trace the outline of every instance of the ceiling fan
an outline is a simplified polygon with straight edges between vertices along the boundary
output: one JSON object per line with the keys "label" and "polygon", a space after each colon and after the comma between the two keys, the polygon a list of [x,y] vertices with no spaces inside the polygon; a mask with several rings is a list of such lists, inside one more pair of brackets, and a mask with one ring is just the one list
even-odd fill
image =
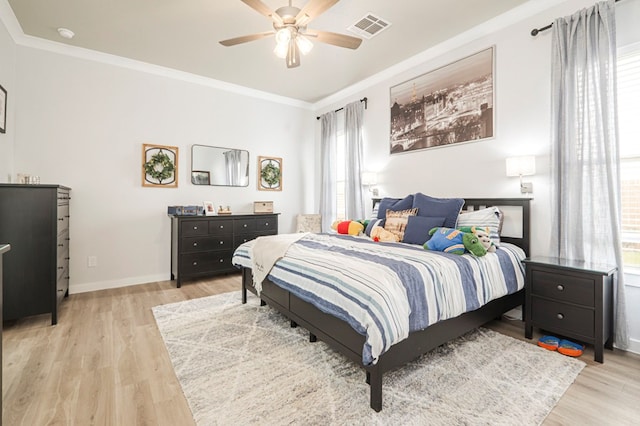
{"label": "ceiling fan", "polygon": [[307,54],[313,46],[310,39],[314,39],[321,42],[345,48],[356,49],[360,46],[362,39],[348,35],[325,31],[307,29],[307,24],[338,2],[340,0],[311,0],[301,9],[292,5],[292,1],[290,0],[288,6],[283,6],[273,11],[261,0],[240,0],[263,15],[271,18],[274,30],[224,40],[219,42],[224,46],[231,46],[275,35],[276,45],[274,52],[278,57],[286,58],[286,64],[288,68],[298,67],[300,63],[300,53]]}

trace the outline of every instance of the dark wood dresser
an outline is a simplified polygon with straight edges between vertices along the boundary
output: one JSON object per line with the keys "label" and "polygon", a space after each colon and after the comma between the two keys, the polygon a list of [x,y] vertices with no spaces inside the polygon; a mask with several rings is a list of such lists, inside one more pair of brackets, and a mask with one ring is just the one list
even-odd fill
{"label": "dark wood dresser", "polygon": [[548,257],[534,257],[524,260],[526,268],[525,313],[525,337],[532,338],[533,327],[538,327],[552,333],[581,342],[594,345],[595,361],[603,363],[603,348],[612,349],[613,331],[613,286],[615,282],[617,270],[616,266],[600,265]]}
{"label": "dark wood dresser", "polygon": [[36,185],[0,184],[0,242],[11,244],[11,251],[5,255],[3,299],[3,320],[10,320],[38,314],[51,313],[52,324],[56,324],[58,317],[58,306],[61,300],[68,295],[69,281],[69,218],[70,189],[59,185]]}
{"label": "dark wood dresser", "polygon": [[232,256],[235,249],[241,244],[261,236],[278,234],[278,214],[235,214],[233,215],[205,216],[170,216],[172,225],[171,252],[171,279],[177,281],[177,288],[181,287],[182,281],[191,278],[198,278],[231,272],[240,272],[232,263]]}

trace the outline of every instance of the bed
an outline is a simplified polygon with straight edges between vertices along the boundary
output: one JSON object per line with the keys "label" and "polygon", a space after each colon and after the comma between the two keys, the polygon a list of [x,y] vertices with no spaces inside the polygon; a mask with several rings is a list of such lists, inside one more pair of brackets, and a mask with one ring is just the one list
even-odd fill
{"label": "bed", "polygon": [[[504,284],[511,289],[508,293],[496,298],[487,297],[490,301],[480,306],[471,306],[467,312],[444,319],[431,318],[428,324],[413,324],[414,319],[407,320],[413,328],[407,333],[403,327],[398,327],[400,336],[390,337],[384,334],[375,338],[375,333],[363,330],[349,315],[342,315],[335,309],[328,309],[304,291],[300,291],[294,275],[286,279],[286,258],[276,263],[280,273],[276,274],[276,267],[258,289],[254,288],[252,270],[246,260],[247,252],[241,245],[234,255],[234,264],[242,268],[242,304],[247,302],[247,291],[259,295],[262,305],[266,303],[290,319],[292,326],[300,325],[310,332],[310,342],[320,339],[336,350],[363,367],[366,373],[366,380],[370,387],[370,407],[376,411],[382,410],[382,378],[384,373],[404,365],[423,354],[500,316],[514,307],[524,305],[524,289]],[[517,237],[501,236],[502,247],[498,250],[502,264],[506,259],[523,274],[519,260],[529,253],[530,235],[530,200],[508,198],[465,199],[464,209],[473,211],[493,206],[516,209],[519,228]],[[331,249],[340,257],[343,246],[353,244],[364,245],[364,250],[378,249],[381,245],[365,238],[358,242],[356,237],[338,236],[336,247]],[[396,243],[386,247],[398,246],[392,250],[402,254],[407,249],[410,256],[417,255],[421,247],[405,248],[403,243]],[[304,239],[304,246],[327,243],[328,236],[317,235]],[[525,278],[518,276],[518,280],[521,284]],[[492,269],[482,265],[479,269]],[[456,254],[447,256],[455,259]],[[416,308],[411,304],[410,310]]]}

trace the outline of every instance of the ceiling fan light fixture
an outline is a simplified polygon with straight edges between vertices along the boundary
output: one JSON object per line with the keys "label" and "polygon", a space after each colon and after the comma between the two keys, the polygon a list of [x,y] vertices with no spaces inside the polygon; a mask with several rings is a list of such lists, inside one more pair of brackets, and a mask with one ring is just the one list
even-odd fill
{"label": "ceiling fan light fixture", "polygon": [[300,34],[298,34],[295,40],[300,51],[303,55],[307,54],[311,51],[313,47],[313,43],[306,37]]}
{"label": "ceiling fan light fixture", "polygon": [[287,27],[279,29],[276,33],[275,37],[277,45],[283,45],[287,46],[292,37],[291,30]]}
{"label": "ceiling fan light fixture", "polygon": [[273,52],[278,58],[285,59],[287,55],[289,46],[289,43],[277,43],[275,47]]}

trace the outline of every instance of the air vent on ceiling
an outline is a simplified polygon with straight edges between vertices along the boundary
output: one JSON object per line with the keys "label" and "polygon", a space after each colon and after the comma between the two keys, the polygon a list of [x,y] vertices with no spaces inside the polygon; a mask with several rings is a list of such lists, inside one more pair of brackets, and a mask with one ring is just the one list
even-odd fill
{"label": "air vent on ceiling", "polygon": [[348,28],[348,30],[357,35],[363,37],[370,40],[373,36],[378,34],[387,28],[391,25],[391,23],[371,13],[367,13],[364,17]]}

